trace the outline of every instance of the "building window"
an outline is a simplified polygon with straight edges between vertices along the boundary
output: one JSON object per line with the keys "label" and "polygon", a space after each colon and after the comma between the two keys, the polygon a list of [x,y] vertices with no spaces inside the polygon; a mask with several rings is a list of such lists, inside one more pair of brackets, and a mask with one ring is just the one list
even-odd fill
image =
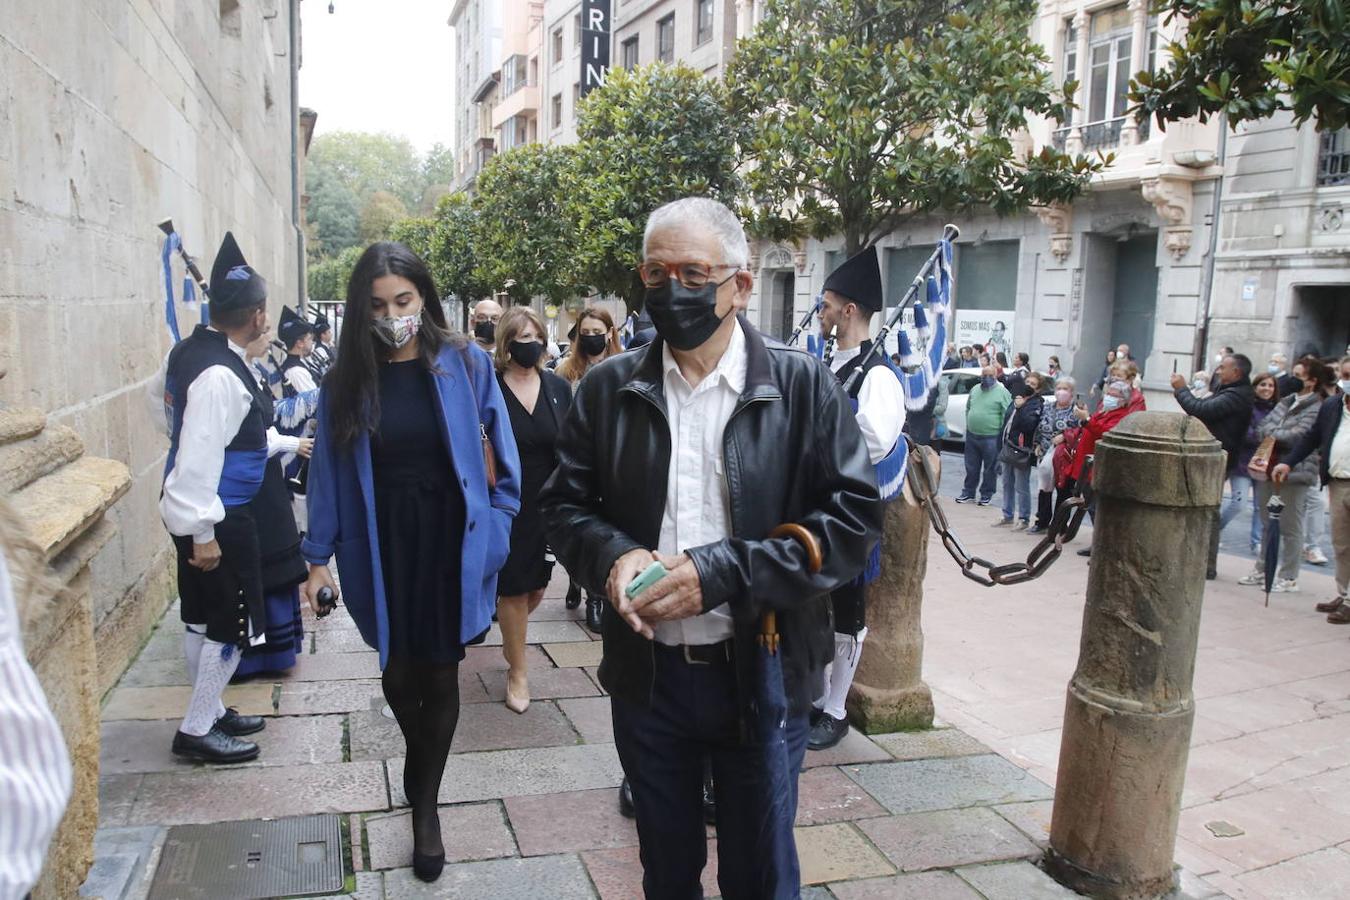
{"label": "building window", "polygon": [[[1106,123],[1123,118],[1128,106],[1128,97],[1133,33],[1128,7],[1121,6],[1093,14],[1089,42],[1087,120],[1089,124]],[[1118,137],[1118,124],[1115,129]]]}
{"label": "building window", "polygon": [[582,14],[579,12],[574,15],[574,47],[580,48],[582,41],[582,33],[583,29],[582,22]]}
{"label": "building window", "polygon": [[574,82],[572,89],[572,110],[574,118],[578,113],[578,108],[581,100],[580,91],[580,82]]}
{"label": "building window", "polygon": [[501,97],[507,97],[530,84],[529,71],[529,62],[526,56],[518,54],[507,59],[502,68],[502,82]]}
{"label": "building window", "polygon": [[563,114],[563,102],[562,93],[553,95],[551,103],[551,122],[554,129],[560,128],[562,124]]}
{"label": "building window", "polygon": [[1318,186],[1350,185],[1350,128],[1344,128],[1335,132],[1323,132],[1320,137]]}
{"label": "building window", "polygon": [[553,30],[551,37],[551,60],[552,64],[557,65],[562,62],[564,54],[563,48],[564,46],[563,29],[559,27]]}
{"label": "building window", "polygon": [[622,68],[626,70],[631,70],[638,66],[639,62],[639,37],[635,35],[622,43],[621,48],[622,52],[621,57]]}
{"label": "building window", "polygon": [[1066,25],[1064,43],[1064,62],[1061,83],[1075,79],[1077,71],[1077,51],[1078,39],[1077,30],[1070,20]]}
{"label": "building window", "polygon": [[535,140],[532,127],[533,121],[530,117],[523,115],[517,115],[509,118],[501,125],[501,147],[503,152],[529,143]]}
{"label": "building window", "polygon": [[673,13],[657,22],[657,57],[659,61],[669,63],[674,61],[675,27],[675,17]]}
{"label": "building window", "polygon": [[712,0],[696,0],[696,27],[695,46],[700,46],[712,39],[713,32],[714,5]]}

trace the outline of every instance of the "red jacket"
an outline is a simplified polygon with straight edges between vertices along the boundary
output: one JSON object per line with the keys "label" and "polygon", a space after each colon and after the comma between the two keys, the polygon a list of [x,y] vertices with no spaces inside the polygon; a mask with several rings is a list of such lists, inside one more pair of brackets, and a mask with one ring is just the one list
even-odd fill
{"label": "red jacket", "polygon": [[[1119,424],[1124,418],[1137,410],[1132,402],[1113,410],[1099,412],[1091,416],[1078,431],[1080,432],[1073,441],[1073,449],[1064,471],[1065,478],[1081,479],[1087,457],[1094,453],[1096,443],[1100,438]],[[1070,446],[1071,441],[1066,431],[1065,447]],[[1136,391],[1135,396],[1143,397]]]}

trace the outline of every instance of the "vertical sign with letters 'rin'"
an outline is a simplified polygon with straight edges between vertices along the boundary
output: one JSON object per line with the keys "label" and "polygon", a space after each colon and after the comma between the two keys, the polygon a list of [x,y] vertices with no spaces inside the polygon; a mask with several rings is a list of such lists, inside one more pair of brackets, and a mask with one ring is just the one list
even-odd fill
{"label": "vertical sign with letters 'rin'", "polygon": [[606,76],[611,64],[611,0],[582,0],[582,36],[580,94],[583,98],[593,89],[603,86]]}

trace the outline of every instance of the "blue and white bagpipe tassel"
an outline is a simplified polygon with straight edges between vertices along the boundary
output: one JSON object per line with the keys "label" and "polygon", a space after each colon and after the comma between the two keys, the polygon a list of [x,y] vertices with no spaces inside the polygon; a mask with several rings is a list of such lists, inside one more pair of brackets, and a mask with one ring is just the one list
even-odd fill
{"label": "blue and white bagpipe tassel", "polygon": [[[922,410],[926,404],[929,390],[933,384],[931,370],[925,369],[926,357],[914,350],[906,332],[902,329],[897,332],[901,370],[897,372],[903,391],[906,410],[914,411]],[[916,307],[915,311],[918,315],[922,311]]]}
{"label": "blue and white bagpipe tassel", "polygon": [[276,401],[274,407],[274,421],[280,431],[293,433],[315,417],[319,408],[320,389],[300,392],[293,396]]}
{"label": "blue and white bagpipe tassel", "polygon": [[[173,255],[181,249],[181,240],[176,232],[169,234],[161,251],[161,264],[166,295],[164,312],[166,325],[175,343],[181,340],[177,319],[171,259]],[[190,308],[196,305],[196,294],[195,285],[190,275],[185,275],[181,301]],[[201,303],[201,320],[204,324],[207,320],[206,303]]]}

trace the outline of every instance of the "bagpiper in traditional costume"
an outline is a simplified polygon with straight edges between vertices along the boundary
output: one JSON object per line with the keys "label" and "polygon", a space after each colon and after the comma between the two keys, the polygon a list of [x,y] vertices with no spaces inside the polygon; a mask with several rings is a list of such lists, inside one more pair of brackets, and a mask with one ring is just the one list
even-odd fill
{"label": "bagpiper in traditional costume", "polygon": [[[883,288],[876,248],[870,247],[841,264],[824,282],[824,300],[820,316],[822,337],[833,332],[838,346],[828,363],[842,384],[866,358],[865,372],[850,398],[874,466],[882,500],[892,499],[902,487],[908,448],[901,434],[905,418],[904,396],[899,378],[883,352],[869,357],[871,318],[883,309]],[[831,593],[835,624],[835,657],[827,673],[825,694],[816,701],[808,747],[819,750],[834,746],[848,733],[845,703],[867,632],[865,621],[865,589],[880,573],[880,543],[868,559],[867,567],[855,580]]]}
{"label": "bagpiper in traditional costume", "polygon": [[242,646],[264,642],[266,622],[258,525],[253,502],[263,484],[269,453],[272,402],[245,361],[245,347],[266,333],[267,282],[246,263],[233,236],[227,233],[215,261],[210,281],[210,325],[201,325],[171,350],[165,369],[165,403],[170,412],[170,444],[159,511],[175,543],[187,669],[194,688],[185,718],[173,741],[174,754],[209,762],[230,763],[256,758],[260,748],[241,737],[264,729],[262,717],[244,716],[224,707],[221,694],[237,668]]}

